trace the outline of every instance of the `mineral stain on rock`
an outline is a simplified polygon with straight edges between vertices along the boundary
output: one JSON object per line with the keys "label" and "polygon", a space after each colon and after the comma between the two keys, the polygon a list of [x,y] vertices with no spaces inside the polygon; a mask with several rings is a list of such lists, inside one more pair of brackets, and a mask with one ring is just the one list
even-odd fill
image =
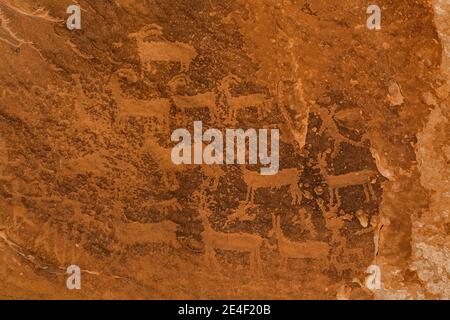
{"label": "mineral stain on rock", "polygon": [[[449,299],[449,230],[450,129],[449,125],[450,7],[447,0],[377,1],[382,11],[381,31],[366,29],[366,1],[242,0],[81,1],[82,30],[67,30],[65,22],[70,1],[0,0],[0,298],[5,299],[41,298],[84,299],[244,298],[301,299]],[[191,128],[193,121],[202,121],[205,128],[276,128],[280,130],[280,169],[277,176],[261,176],[256,165],[174,165],[171,160],[171,133],[178,128]],[[81,291],[66,288],[67,268],[73,264],[81,268]],[[367,270],[380,270],[380,287],[367,286]]]}

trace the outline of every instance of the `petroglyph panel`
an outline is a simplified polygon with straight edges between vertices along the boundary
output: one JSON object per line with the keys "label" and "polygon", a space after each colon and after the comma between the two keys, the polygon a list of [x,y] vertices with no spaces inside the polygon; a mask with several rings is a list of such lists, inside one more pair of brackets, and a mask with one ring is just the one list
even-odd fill
{"label": "petroglyph panel", "polygon": [[[235,298],[272,299],[449,299],[449,163],[450,159],[449,96],[449,6],[446,0],[377,1],[382,12],[376,28],[367,29],[367,1],[258,0],[77,1],[81,8],[81,28],[67,29],[69,0],[0,0],[0,299],[56,298],[143,299],[187,298],[194,299]],[[279,156],[279,170],[272,176],[260,175],[264,162],[240,164],[173,164],[171,133],[182,127],[191,132],[195,121],[202,121],[203,130],[252,129],[280,130],[279,150],[267,150]],[[67,267],[79,265],[83,284],[80,290],[67,290]],[[260,135],[258,160],[263,158]]]}

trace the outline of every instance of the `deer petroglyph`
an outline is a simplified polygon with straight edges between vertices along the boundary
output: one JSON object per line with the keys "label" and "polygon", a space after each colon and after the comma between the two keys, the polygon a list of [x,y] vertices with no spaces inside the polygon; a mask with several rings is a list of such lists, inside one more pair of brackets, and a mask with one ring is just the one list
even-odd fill
{"label": "deer petroglyph", "polygon": [[283,263],[286,268],[289,259],[304,259],[308,258],[313,259],[322,259],[327,257],[329,250],[329,246],[327,243],[319,241],[309,241],[302,243],[290,240],[286,237],[283,231],[281,224],[281,217],[274,214],[272,214],[273,228],[273,233],[277,241],[278,247],[278,251],[283,260]]}
{"label": "deer petroglyph", "polygon": [[294,168],[284,169],[279,171],[276,175],[271,177],[265,176],[253,171],[249,170],[242,166],[243,179],[248,187],[247,196],[247,203],[254,203],[254,198],[256,190],[260,188],[280,188],[284,186],[289,186],[289,190],[291,194],[293,204],[297,204],[301,202],[303,196],[298,184],[299,182],[299,174],[298,169]]}
{"label": "deer petroglyph", "polygon": [[204,230],[201,234],[205,245],[205,258],[208,264],[217,267],[219,266],[216,256],[216,249],[223,250],[236,251],[249,254],[250,267],[253,272],[260,272],[262,267],[261,263],[260,250],[264,239],[259,235],[246,233],[228,233],[216,231],[211,225],[209,218],[212,214],[212,212],[208,207],[210,201],[206,200],[205,195],[197,195],[195,204],[199,205],[199,213],[203,226]]}
{"label": "deer petroglyph", "polygon": [[322,154],[318,156],[318,165],[319,169],[331,191],[331,202],[336,195],[336,190],[346,187],[351,186],[356,186],[360,185],[363,186],[365,195],[366,197],[366,201],[370,201],[372,198],[376,199],[375,193],[372,187],[372,183],[377,176],[377,172],[370,170],[364,170],[352,172],[346,174],[338,175],[329,175],[327,169],[327,163],[325,155]]}

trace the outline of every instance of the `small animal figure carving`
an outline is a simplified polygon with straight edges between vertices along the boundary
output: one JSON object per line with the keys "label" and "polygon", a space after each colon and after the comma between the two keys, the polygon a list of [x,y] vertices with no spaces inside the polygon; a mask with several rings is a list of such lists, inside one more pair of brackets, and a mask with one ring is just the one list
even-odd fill
{"label": "small animal figure carving", "polygon": [[250,267],[253,272],[258,273],[262,270],[260,251],[263,242],[263,238],[259,235],[246,233],[228,233],[216,231],[210,224],[209,218],[212,214],[212,212],[209,208],[210,200],[209,201],[205,195],[198,194],[194,196],[196,206],[199,205],[199,213],[203,226],[204,230],[201,235],[205,246],[205,258],[207,263],[212,266],[218,268],[219,264],[216,257],[216,249],[224,250],[237,251],[249,254],[250,263]]}
{"label": "small animal figure carving", "polygon": [[290,240],[286,237],[281,226],[281,217],[274,214],[272,215],[273,227],[273,232],[278,243],[278,249],[279,253],[283,260],[283,265],[287,268],[288,259],[304,259],[308,258],[313,259],[319,259],[326,258],[328,254],[329,250],[329,246],[327,243],[319,241],[310,241],[302,243]]}
{"label": "small animal figure carving", "polygon": [[363,186],[367,203],[372,199],[376,199],[375,193],[372,187],[372,183],[377,177],[377,172],[370,170],[364,170],[352,172],[346,174],[338,175],[332,175],[328,174],[326,157],[323,153],[318,156],[318,165],[319,169],[331,191],[331,201],[334,201],[336,194],[336,190],[344,187],[351,186],[355,186],[359,185]]}
{"label": "small animal figure carving", "polygon": [[244,166],[242,168],[243,174],[243,178],[245,182],[248,187],[247,196],[247,203],[252,204],[254,203],[254,196],[257,189],[262,188],[280,188],[284,186],[289,186],[289,190],[291,194],[293,204],[299,204],[303,197],[302,191],[301,191],[298,183],[299,179],[299,173],[297,168],[292,168],[280,170],[276,175],[272,176],[267,176],[261,175],[257,172],[249,170]]}

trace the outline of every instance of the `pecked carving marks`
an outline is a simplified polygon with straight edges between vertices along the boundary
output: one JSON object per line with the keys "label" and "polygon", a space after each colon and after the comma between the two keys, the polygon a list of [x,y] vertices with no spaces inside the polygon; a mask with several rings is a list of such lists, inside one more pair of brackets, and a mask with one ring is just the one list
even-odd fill
{"label": "pecked carving marks", "polygon": [[[7,249],[7,279],[15,286],[0,282],[0,293],[14,291],[24,299],[33,296],[57,298],[71,297],[54,271],[74,262],[84,269],[103,271],[84,282],[83,292],[90,297],[190,298],[335,298],[337,293],[348,298],[372,298],[372,293],[364,290],[367,266],[383,263],[383,285],[390,289],[425,289],[436,295],[445,291],[443,279],[421,287],[420,283],[430,274],[441,276],[445,222],[434,222],[440,198],[428,203],[418,185],[419,174],[412,169],[417,165],[426,188],[438,190],[433,183],[439,179],[430,168],[437,166],[439,157],[426,148],[425,156],[414,158],[415,136],[430,108],[442,105],[448,92],[442,79],[434,84],[431,76],[439,63],[440,49],[425,1],[395,2],[389,9],[390,32],[380,32],[372,38],[360,26],[365,17],[361,6],[347,7],[326,0],[303,5],[295,1],[221,1],[154,1],[143,7],[138,1],[83,1],[84,32],[70,32],[52,21],[52,15],[64,17],[65,10],[59,1],[39,0],[44,9],[31,16],[30,5],[21,0],[3,0],[0,33],[1,58],[0,79],[0,141],[6,141],[7,154],[0,154],[0,191],[1,231],[44,266],[59,266],[54,269],[39,268],[16,251]],[[176,167],[170,160],[170,132],[202,120],[205,128],[280,128],[280,174],[269,179],[259,176],[257,167],[188,165]],[[444,131],[441,123],[419,138],[421,146],[434,144]],[[215,200],[205,205],[194,197],[196,190]],[[414,283],[412,288],[402,284],[403,275]],[[10,4],[27,8],[12,14]],[[426,89],[425,105],[421,105],[422,89]],[[24,44],[30,40],[40,51]],[[445,117],[443,108],[435,118]],[[447,20],[439,8],[440,20]],[[0,247],[8,246],[2,237]],[[326,155],[318,167],[319,156]]]}
{"label": "pecked carving marks", "polygon": [[135,222],[123,224],[119,225],[116,230],[116,234],[119,241],[124,244],[129,245],[147,243],[165,243],[176,248],[180,248],[181,246],[177,239],[176,234],[178,229],[178,225],[170,221],[164,221],[157,223],[143,224]]}
{"label": "pecked carving marks", "polygon": [[157,25],[148,25],[137,33],[130,34],[129,37],[136,39],[140,59],[142,64],[145,65],[151,62],[157,62],[180,63],[181,73],[189,70],[191,62],[197,55],[195,48],[191,45],[186,43],[155,40],[150,40],[153,38],[159,38],[163,36],[162,28]]}

